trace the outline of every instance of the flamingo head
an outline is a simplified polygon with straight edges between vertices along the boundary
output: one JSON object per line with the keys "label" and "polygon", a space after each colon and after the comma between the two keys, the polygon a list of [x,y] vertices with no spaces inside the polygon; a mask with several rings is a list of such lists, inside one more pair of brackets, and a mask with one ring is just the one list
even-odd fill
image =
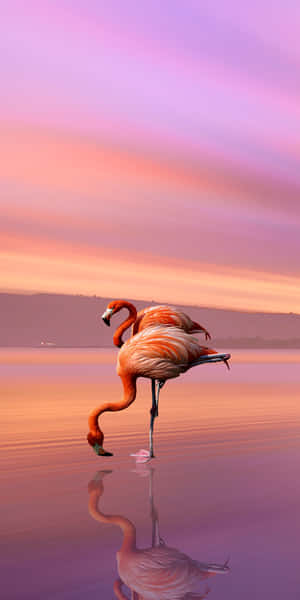
{"label": "flamingo head", "polygon": [[102,445],[103,441],[103,432],[99,431],[95,434],[91,432],[89,432],[87,436],[87,440],[89,444],[93,449],[95,453],[99,456],[113,456],[113,454],[112,453],[105,450]]}
{"label": "flamingo head", "polygon": [[109,303],[105,311],[102,316],[102,319],[107,326],[110,326],[110,320],[112,315],[118,312],[123,308],[125,302],[118,300]]}
{"label": "flamingo head", "polygon": [[123,308],[127,308],[129,312],[129,316],[126,322],[127,326],[135,321],[137,314],[136,308],[129,302],[125,300],[119,300],[115,300],[110,302],[102,316],[103,321],[109,326],[110,324],[110,320],[112,315],[118,312]]}
{"label": "flamingo head", "polygon": [[101,317],[104,322],[107,326],[110,326],[110,319],[113,313],[114,312],[112,308],[107,308]]}

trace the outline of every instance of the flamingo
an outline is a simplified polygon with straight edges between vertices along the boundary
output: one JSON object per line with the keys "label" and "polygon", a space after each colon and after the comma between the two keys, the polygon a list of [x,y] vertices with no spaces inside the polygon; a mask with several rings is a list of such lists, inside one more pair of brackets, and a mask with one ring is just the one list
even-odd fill
{"label": "flamingo", "polygon": [[138,312],[132,303],[122,300],[116,300],[109,303],[105,311],[102,316],[102,318],[106,325],[110,326],[110,318],[124,308],[128,309],[129,313],[128,317],[117,329],[113,337],[113,343],[120,348],[123,344],[122,335],[132,324],[132,336],[146,328],[157,325],[168,326],[175,326],[180,328],[189,333],[204,333],[206,340],[211,338],[210,334],[204,327],[193,321],[184,312],[177,308],[165,305],[149,306]]}
{"label": "flamingo", "polygon": [[97,455],[106,456],[112,456],[111,452],[104,450],[103,445],[104,435],[99,426],[98,420],[101,414],[107,411],[117,411],[124,410],[132,404],[136,397],[136,382],[139,377],[151,378],[152,386],[152,402],[149,437],[149,458],[154,458],[153,445],[153,431],[154,421],[158,414],[159,393],[166,380],[177,377],[191,368],[204,363],[211,363],[223,361],[229,369],[228,361],[231,355],[227,353],[219,353],[212,349],[201,346],[196,338],[177,327],[166,327],[156,326],[147,328],[128,339],[121,348],[118,355],[117,368],[117,373],[121,378],[123,386],[123,398],[117,403],[105,402],[91,412],[88,421],[90,430],[87,436],[88,443],[92,446]]}
{"label": "flamingo", "polygon": [[203,600],[208,594],[210,589],[206,588],[205,592],[192,592],[197,585],[213,575],[220,574],[225,574],[229,572],[228,561],[222,565],[197,561],[175,548],[169,547],[160,536],[158,512],[154,503],[153,484],[154,468],[148,472],[149,478],[149,489],[150,513],[152,524],[152,546],[143,550],[136,547],[136,528],[130,520],[120,515],[107,515],[102,513],[98,506],[100,499],[104,492],[103,478],[113,471],[99,471],[89,485],[89,513],[97,522],[111,524],[118,526],[123,534],[122,546],[117,553],[117,562],[119,578],[115,582],[113,587],[117,600],[129,600],[122,588],[124,583],[131,589],[131,600],[152,600],[156,599],[165,600]]}

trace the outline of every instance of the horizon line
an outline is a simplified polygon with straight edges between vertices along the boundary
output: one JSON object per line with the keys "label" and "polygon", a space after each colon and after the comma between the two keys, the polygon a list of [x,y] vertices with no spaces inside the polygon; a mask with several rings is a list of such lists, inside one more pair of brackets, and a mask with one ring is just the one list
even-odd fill
{"label": "horizon line", "polygon": [[[259,314],[282,315],[287,315],[300,316],[300,313],[291,311],[287,312],[274,311],[270,310],[258,310],[231,308],[214,305],[203,305],[184,303],[176,303],[174,304],[167,301],[159,301],[154,299],[134,298],[127,298],[123,297],[124,300],[132,300],[138,302],[143,302],[151,304],[167,304],[173,306],[184,306],[192,308],[207,309],[247,314]],[[0,295],[3,294],[20,296],[22,295],[27,296],[42,295],[55,296],[78,297],[108,299],[121,299],[108,296],[100,296],[97,294],[84,294],[79,292],[71,294],[71,293],[52,292],[37,290],[27,290],[5,289],[0,289]]]}

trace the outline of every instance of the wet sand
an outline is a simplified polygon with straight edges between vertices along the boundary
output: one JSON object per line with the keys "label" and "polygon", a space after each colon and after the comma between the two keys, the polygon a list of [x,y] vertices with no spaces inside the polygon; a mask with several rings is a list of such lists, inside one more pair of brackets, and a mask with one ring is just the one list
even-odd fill
{"label": "wet sand", "polygon": [[[144,379],[139,382],[137,399],[127,411],[103,415],[101,422],[105,433],[105,447],[115,453],[112,458],[98,458],[85,441],[88,410],[108,399],[117,400],[121,393],[121,383],[115,372],[115,350],[61,350],[52,348],[39,350],[12,349],[0,351],[2,391],[1,479],[2,561],[5,565],[2,586],[5,599],[80,599],[91,594],[102,599],[114,598],[113,586],[118,577],[116,554],[123,542],[119,525],[96,521],[87,509],[91,494],[98,494],[98,511],[130,520],[136,530],[138,548],[151,548],[153,529],[153,502],[159,519],[160,533],[165,544],[204,564],[224,564],[229,557],[229,573],[199,577],[198,593],[213,599],[239,599],[297,597],[300,581],[298,565],[299,539],[300,390],[299,351],[233,351],[232,368],[229,374],[223,365],[204,365],[167,384],[161,392],[160,414],[155,425],[155,458],[145,469],[136,467],[130,453],[147,446],[151,398],[150,383]],[[99,471],[104,469],[113,471],[104,478],[102,492]],[[177,598],[173,588],[171,597],[161,589],[157,598]],[[153,480],[152,509],[149,497],[151,476]],[[130,597],[130,590],[124,585],[120,591]]]}

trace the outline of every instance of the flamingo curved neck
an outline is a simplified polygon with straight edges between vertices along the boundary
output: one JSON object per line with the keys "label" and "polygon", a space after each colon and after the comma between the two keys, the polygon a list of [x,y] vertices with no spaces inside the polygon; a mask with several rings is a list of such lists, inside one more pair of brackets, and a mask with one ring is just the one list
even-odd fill
{"label": "flamingo curved neck", "polygon": [[[89,444],[90,442],[93,447],[96,439],[101,446],[103,443],[104,435],[100,428],[98,421],[101,414],[108,411],[111,412],[124,410],[136,399],[136,378],[129,375],[121,376],[123,387],[123,398],[118,402],[107,402],[102,404],[91,412],[88,421],[90,431],[88,435]],[[91,440],[89,440],[89,436],[91,436]]]}
{"label": "flamingo curved neck", "polygon": [[113,337],[113,342],[117,347],[121,347],[123,344],[122,336],[125,331],[135,322],[137,315],[137,311],[135,307],[130,303],[126,301],[122,301],[122,302],[121,306],[119,310],[123,308],[127,308],[129,312],[129,316],[128,317],[117,329]]}
{"label": "flamingo curved neck", "polygon": [[98,501],[102,494],[97,491],[98,490],[93,490],[90,494],[88,507],[90,515],[97,521],[104,523],[109,523],[118,526],[121,530],[123,534],[123,541],[119,553],[136,552],[136,529],[132,522],[128,519],[122,516],[118,515],[107,515],[101,512],[98,506]]}

